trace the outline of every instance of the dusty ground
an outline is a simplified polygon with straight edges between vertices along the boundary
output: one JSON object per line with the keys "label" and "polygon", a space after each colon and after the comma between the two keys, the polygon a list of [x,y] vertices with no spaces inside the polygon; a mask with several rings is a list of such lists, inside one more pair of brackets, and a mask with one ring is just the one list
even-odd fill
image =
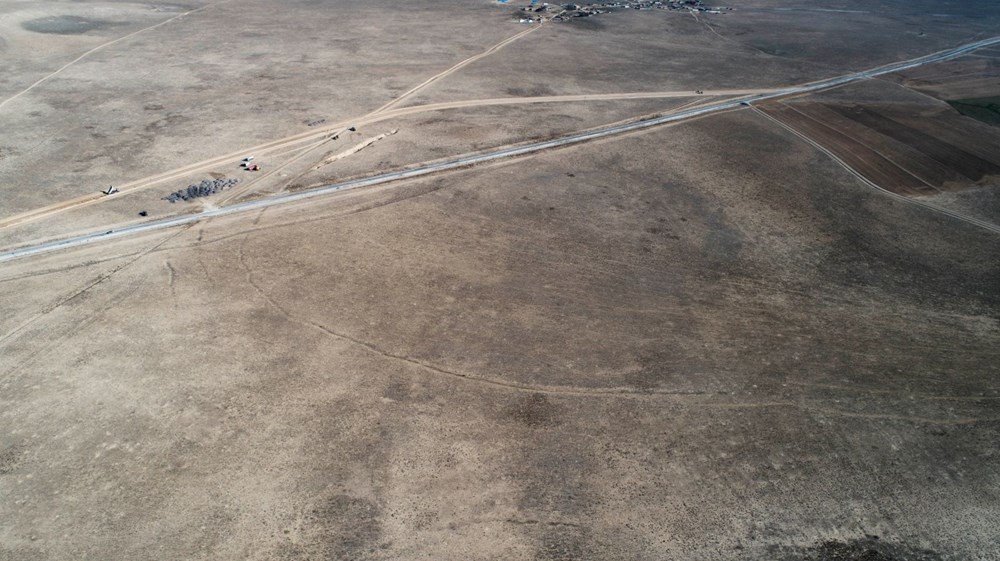
{"label": "dusty ground", "polygon": [[294,181],[294,185],[310,185],[328,183],[352,177],[398,169],[426,161],[449,158],[456,154],[480,152],[506,145],[544,140],[572,132],[591,128],[613,122],[624,121],[643,115],[653,115],[698,103],[708,103],[716,99],[693,96],[687,98],[654,100],[532,105],[455,110],[446,111],[389,121],[352,136],[364,139],[382,131],[399,130],[396,135],[348,158],[309,172]]}
{"label": "dusty ground", "polygon": [[[4,131],[0,146],[0,170],[10,193],[1,210],[6,216],[53,201],[93,191],[95,187],[128,181],[308,129],[305,123],[322,118],[335,120],[365,113],[426,78],[520,30],[515,24],[483,26],[483,21],[497,15],[493,6],[477,3],[458,11],[440,2],[410,3],[410,10],[398,10],[363,2],[346,9],[336,3],[301,1],[282,2],[280,10],[265,0],[214,3],[206,9],[136,36],[121,48],[107,48],[70,67],[59,76],[0,109],[0,124]],[[30,14],[90,12],[91,3],[39,4]],[[0,30],[8,44],[19,44],[21,16],[6,18]],[[46,44],[78,41],[79,35],[43,35]],[[111,26],[92,31],[101,38],[88,38],[87,46],[110,39]],[[18,84],[30,84],[37,74],[20,73]],[[119,11],[118,18],[129,18],[139,7]],[[165,15],[145,5],[142,13]],[[51,65],[62,63],[69,55],[55,58]],[[447,16],[448,26],[434,24]],[[49,133],[39,139],[39,129]]]}
{"label": "dusty ground", "polygon": [[[699,561],[993,561],[1000,527],[1000,386],[1000,235],[870,189],[820,151],[752,110],[744,110],[518,159],[0,265],[0,560],[115,559],[617,559]],[[520,31],[501,24],[509,8],[425,2],[405,12],[376,3],[288,2],[279,10],[263,0],[220,3],[136,36],[138,45],[101,54],[1,107],[5,216],[83,192],[115,175],[137,178],[304,130],[307,118],[345,119],[370,111],[429,76]],[[709,75],[727,87],[767,87],[917,55],[998,31],[993,3],[783,2],[759,0],[707,25],[687,15],[629,12],[535,32],[504,50],[434,84],[407,104],[474,98],[697,87]],[[687,103],[680,99],[443,111],[361,127],[350,143],[398,126],[400,133],[301,181],[318,182],[593,126]],[[95,2],[25,2],[0,14],[0,45],[23,64],[1,83],[8,94],[96,45],[175,16],[178,8]],[[152,190],[3,233],[10,244],[135,219],[135,209],[158,202]],[[998,221],[995,190],[987,185],[943,193],[952,208]],[[44,60],[28,63],[20,28],[61,31]],[[826,93],[826,101],[864,104],[887,99],[881,84]],[[209,170],[163,185],[161,195],[218,170]],[[135,62],[174,55],[164,72]],[[959,143],[963,128],[940,125],[940,137]],[[604,57],[632,50],[613,74]],[[712,70],[701,67],[727,53],[739,57]],[[515,72],[530,62],[542,65],[529,79]],[[591,69],[568,64],[576,49]]]}
{"label": "dusty ground", "polygon": [[[457,174],[424,183],[209,224],[179,233],[4,268],[5,333],[112,270],[118,272],[4,340],[3,438],[3,548],[8,559],[105,557],[210,558],[528,558],[741,559],[802,558],[825,541],[849,545],[875,534],[894,551],[929,550],[928,559],[985,559],[998,527],[1000,479],[994,458],[998,430],[996,261],[979,258],[1000,252],[1000,239],[871,193],[818,154],[749,112],[539,157],[529,166],[510,165]],[[89,258],[126,256],[81,268]]]}
{"label": "dusty ground", "polygon": [[[144,220],[137,213],[145,209],[149,218],[159,218],[200,209],[205,199],[172,205],[162,198],[173,190],[215,175],[241,179],[241,185],[252,184],[251,195],[325,183],[392,170],[426,161],[485,150],[512,143],[537,140],[675,108],[693,102],[705,102],[711,99],[695,98],[582,103],[536,104],[442,111],[389,120],[362,127],[312,151],[312,156],[286,164],[284,156],[259,155],[257,159],[268,173],[278,166],[282,167],[269,177],[242,171],[233,161],[210,172],[186,175],[176,180],[118,199],[60,214],[57,219],[35,222],[18,228],[0,229],[0,246],[16,246],[33,240],[64,237],[69,234],[99,229],[105,224]],[[336,155],[367,139],[395,130],[399,132],[355,154],[319,169],[313,169],[325,155]]]}
{"label": "dusty ground", "polygon": [[[576,20],[553,27],[548,33],[531,35],[518,43],[518,56],[484,60],[468,67],[461,75],[426,90],[438,99],[524,95],[520,92],[581,93],[606,90],[609,86],[629,90],[687,90],[738,87],[762,87],[803,82],[914,57],[991,34],[1000,24],[1000,6],[989,1],[950,3],[945,10],[941,2],[926,0],[904,0],[856,2],[789,2],[785,0],[739,0],[726,3],[737,9],[732,14],[694,18],[686,12],[630,11]],[[949,17],[930,17],[928,13],[941,12]]]}

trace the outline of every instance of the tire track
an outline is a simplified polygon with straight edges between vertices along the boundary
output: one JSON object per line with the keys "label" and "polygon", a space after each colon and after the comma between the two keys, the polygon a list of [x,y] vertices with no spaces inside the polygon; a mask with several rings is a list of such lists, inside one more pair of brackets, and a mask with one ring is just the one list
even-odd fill
{"label": "tire track", "polygon": [[[81,208],[107,200],[113,199],[166,182],[232,162],[247,153],[265,154],[279,150],[296,151],[300,149],[309,150],[312,146],[291,148],[306,142],[325,143],[345,127],[372,124],[391,119],[435,111],[505,105],[628,100],[637,99],[658,99],[692,97],[699,95],[688,91],[673,91],[669,92],[637,92],[617,94],[593,94],[468,100],[413,106],[365,116],[360,118],[342,121],[322,130],[302,133],[189,165],[172,171],[118,185],[120,193],[110,196],[94,193],[78,197],[29,211],[0,220],[0,230],[37,221],[64,212]],[[704,97],[735,95],[752,95],[772,93],[780,90],[756,90],[715,90],[702,92]]]}
{"label": "tire track", "polygon": [[892,198],[916,206],[921,207],[976,227],[1000,234],[1000,225],[995,224],[964,215],[921,200],[895,193],[877,185],[830,150],[810,137],[754,106],[750,106],[754,112],[806,142],[823,153],[858,179],[866,186]]}
{"label": "tire track", "polygon": [[[0,254],[0,263],[22,257],[94,243],[133,234],[189,224],[215,217],[295,202],[342,191],[418,177],[577,144],[601,138],[623,134],[747,107],[760,112],[752,103],[826,90],[927,64],[951,59],[979,49],[1000,43],[998,36],[912,59],[768,93],[734,98],[627,124],[615,124],[546,141],[514,146],[476,155],[468,155],[394,172],[327,185],[296,193],[279,195],[192,214],[125,226],[116,230],[87,234],[19,248]],[[871,187],[904,202],[924,207],[1000,234],[1000,226],[972,218],[890,192],[869,181],[836,157],[833,153],[792,129],[787,129],[836,160],[853,174]],[[273,148],[290,140],[274,141],[268,147]],[[309,132],[291,138],[298,140],[309,137]],[[427,110],[419,106],[399,111]],[[388,111],[371,119],[385,119]],[[197,169],[199,163],[184,169]]]}
{"label": "tire track", "polygon": [[233,0],[221,0],[215,3],[206,5],[199,8],[182,13],[156,24],[136,31],[108,42],[104,43],[85,52],[56,70],[33,83],[23,90],[1,102],[0,103],[0,109],[11,102],[58,75],[67,69],[90,55],[103,49],[136,36],[140,34],[168,24],[185,16],[199,12],[216,5],[226,3]]}

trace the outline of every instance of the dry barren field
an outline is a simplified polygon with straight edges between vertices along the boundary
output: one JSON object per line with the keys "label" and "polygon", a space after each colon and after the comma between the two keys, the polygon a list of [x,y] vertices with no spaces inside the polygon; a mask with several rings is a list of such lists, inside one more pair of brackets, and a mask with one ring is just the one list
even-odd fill
{"label": "dry barren field", "polygon": [[902,72],[897,75],[898,81],[916,90],[928,93],[940,99],[949,100],[995,96],[1000,86],[1000,49],[985,49],[973,55],[946,64],[930,65]]}
{"label": "dry barren field", "polygon": [[[997,45],[881,77],[759,101],[755,97],[1000,36],[1000,9],[993,2],[732,0],[731,13],[625,9],[564,22],[518,24],[519,4],[422,0],[404,6],[376,1],[58,2],[0,2],[0,521],[0,561],[99,560],[358,560],[995,561],[1000,524],[1000,129],[948,103],[990,96]],[[327,185],[525,145],[701,108],[692,118],[431,174],[304,199],[280,199]],[[11,250],[104,230],[122,235],[14,259]],[[229,177],[240,181],[206,197],[163,199]],[[145,232],[128,228],[187,215],[188,223]],[[233,214],[200,214],[268,200],[281,203]],[[252,154],[260,172],[239,167]]]}

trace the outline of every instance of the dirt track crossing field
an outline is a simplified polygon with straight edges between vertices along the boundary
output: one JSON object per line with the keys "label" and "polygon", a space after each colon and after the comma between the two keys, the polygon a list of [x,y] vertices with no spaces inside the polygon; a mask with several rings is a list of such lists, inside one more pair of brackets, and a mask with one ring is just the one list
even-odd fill
{"label": "dirt track crossing field", "polygon": [[[424,112],[445,110],[451,108],[464,108],[497,105],[514,105],[526,103],[551,103],[584,102],[594,100],[676,98],[692,96],[692,92],[638,92],[634,93],[569,96],[556,96],[520,99],[511,98],[443,103],[426,106],[415,106],[375,113],[355,119],[348,120],[287,138],[248,148],[209,160],[188,165],[180,169],[119,185],[122,195],[157,185],[197,172],[238,161],[245,153],[266,154],[270,152],[302,147],[303,143],[321,143],[325,139],[342,132],[349,126],[371,124],[390,119]],[[99,192],[58,203],[0,220],[0,229],[19,225],[50,217],[59,213],[98,203],[105,199]],[[706,97],[714,95],[750,95],[773,92],[775,90],[727,90],[704,92]]]}
{"label": "dirt track crossing field", "polygon": [[[883,551],[974,552],[996,535],[989,517],[962,518],[996,483],[988,453],[997,431],[996,394],[989,365],[996,359],[995,261],[975,258],[996,251],[999,238],[869,191],[801,140],[744,111],[541,156],[531,165],[498,166],[264,212],[254,220],[220,217],[167,239],[159,234],[3,266],[4,333],[49,310],[3,343],[3,458],[2,546],[10,559],[121,558],[196,558],[205,550],[215,559],[392,559],[427,551],[433,559],[595,559],[772,561],[779,546],[789,561],[806,559],[810,548],[866,551],[865,532],[876,526]],[[761,527],[761,519],[778,521],[780,532]],[[956,520],[963,520],[961,537],[950,538]],[[163,533],[187,537],[163,543]]]}
{"label": "dirt track crossing field", "polygon": [[842,158],[865,177],[891,191],[916,196],[928,196],[947,191],[968,189],[1000,178],[1000,158],[991,147],[1000,146],[1000,131],[963,116],[946,104],[910,94],[886,83],[872,83],[857,92],[857,100],[852,100],[850,91],[821,93],[805,97],[761,105],[761,109],[810,137]]}
{"label": "dirt track crossing field", "polygon": [[808,136],[829,149],[843,159],[853,168],[873,182],[895,193],[911,195],[928,194],[933,191],[933,187],[901,167],[878,150],[857,139],[835,129],[795,107],[781,104],[765,104],[760,107],[766,113]]}
{"label": "dirt track crossing field", "polygon": [[[1000,4],[986,0],[808,1],[808,8],[779,0],[740,0],[726,13],[630,9],[527,26],[518,2],[290,0],[188,1],[191,5],[27,0],[0,3],[0,100],[0,114],[0,431],[0,560],[434,561],[993,561],[1000,528],[1000,259],[1000,128],[961,115],[933,92],[987,87],[1000,40]],[[241,170],[240,159],[251,154],[261,171]],[[96,195],[112,183],[122,194]]]}

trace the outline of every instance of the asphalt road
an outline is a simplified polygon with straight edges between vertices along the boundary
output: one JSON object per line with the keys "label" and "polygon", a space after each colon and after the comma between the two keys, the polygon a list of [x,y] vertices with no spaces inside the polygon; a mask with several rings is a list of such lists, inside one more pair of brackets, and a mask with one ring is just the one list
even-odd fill
{"label": "asphalt road", "polygon": [[[359,117],[337,123],[312,131],[302,133],[199,162],[153,176],[117,185],[122,195],[130,193],[224,164],[229,164],[247,154],[266,154],[276,150],[283,150],[294,146],[308,151],[322,145],[338,135],[342,134],[351,126],[361,126],[405,116],[440,110],[479,107],[495,105],[518,105],[523,104],[689,97],[697,95],[690,91],[671,91],[667,92],[641,92],[606,94],[590,94],[566,96],[544,96],[467,100],[414,106],[385,110],[380,109]],[[0,229],[12,227],[50,217],[56,214],[100,203],[108,199],[96,191],[82,196],[38,208],[0,220]],[[735,96],[774,92],[778,90],[710,90],[702,93],[707,97],[719,95]],[[256,179],[254,183],[277,172],[286,163],[277,168],[272,168]],[[223,202],[247,191],[240,189],[239,193],[233,192],[219,200]],[[302,146],[307,142],[313,142],[312,146]]]}
{"label": "asphalt road", "polygon": [[957,57],[972,51],[1000,43],[1000,37],[993,37],[922,57],[798,86],[752,95],[681,111],[649,120],[611,126],[554,139],[451,160],[371,177],[337,183],[295,193],[285,194],[188,215],[118,228],[20,248],[0,254],[0,263],[24,257],[91,244],[141,233],[165,229],[213,218],[297,202],[346,190],[382,184],[403,179],[409,179],[492,161],[585,142],[596,139],[635,131],[738,108],[760,101],[818,91]]}

